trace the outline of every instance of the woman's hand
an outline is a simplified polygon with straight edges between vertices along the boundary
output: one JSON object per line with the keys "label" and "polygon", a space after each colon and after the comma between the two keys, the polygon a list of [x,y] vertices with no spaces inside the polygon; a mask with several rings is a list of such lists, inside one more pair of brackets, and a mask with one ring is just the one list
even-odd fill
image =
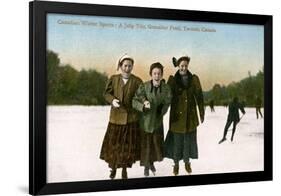
{"label": "woman's hand", "polygon": [[144,108],[146,109],[150,109],[151,105],[150,107],[150,102],[146,100],[145,102],[144,100]]}
{"label": "woman's hand", "polygon": [[120,107],[120,103],[118,102],[121,102],[117,99],[113,99],[112,103],[113,107],[118,108]]}

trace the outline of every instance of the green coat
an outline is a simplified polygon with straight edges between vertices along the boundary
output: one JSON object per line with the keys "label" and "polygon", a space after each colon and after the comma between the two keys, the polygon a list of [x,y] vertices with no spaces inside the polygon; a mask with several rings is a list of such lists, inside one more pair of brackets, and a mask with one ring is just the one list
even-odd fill
{"label": "green coat", "polygon": [[125,125],[128,123],[137,122],[139,119],[139,115],[137,111],[132,108],[132,99],[135,94],[136,91],[142,82],[142,80],[136,76],[132,74],[131,75],[128,80],[126,84],[123,82],[121,74],[117,74],[119,75],[115,75],[111,76],[107,83],[106,88],[104,93],[104,97],[107,102],[111,104],[113,100],[114,99],[118,99],[120,102],[121,107],[117,108],[116,108],[112,106],[110,112],[110,123],[116,124],[119,125]]}
{"label": "green coat", "polygon": [[197,112],[197,106],[198,106],[201,119],[204,119],[204,103],[202,90],[198,76],[191,74],[188,70],[188,81],[187,86],[183,85],[179,72],[176,73],[175,76],[170,76],[168,80],[168,84],[172,91],[172,100],[171,104],[170,117],[169,130],[173,132],[180,133],[186,133],[195,130],[199,123]]}
{"label": "green coat", "polygon": [[[143,113],[142,114],[140,125],[141,127],[145,132],[152,133],[156,130],[158,130],[162,125],[163,127],[163,117],[164,115],[167,111],[171,101],[171,91],[169,86],[163,81],[162,79],[161,84],[156,93],[154,91],[155,89],[153,88],[152,81],[148,81],[141,85],[137,91],[133,99],[133,108]],[[145,100],[149,101],[150,103],[151,108],[144,111],[144,104],[143,104]]]}

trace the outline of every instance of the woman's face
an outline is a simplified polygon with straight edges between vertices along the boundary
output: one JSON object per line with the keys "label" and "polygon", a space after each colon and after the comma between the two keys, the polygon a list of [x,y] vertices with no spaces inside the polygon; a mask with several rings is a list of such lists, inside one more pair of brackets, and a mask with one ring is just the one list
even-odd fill
{"label": "woman's face", "polygon": [[151,73],[151,76],[154,81],[160,81],[162,78],[162,73],[161,69],[157,68],[154,68]]}
{"label": "woman's face", "polygon": [[187,72],[189,63],[185,60],[184,60],[180,62],[179,67],[179,71],[180,75],[185,75]]}
{"label": "woman's face", "polygon": [[131,73],[133,68],[133,64],[131,60],[125,60],[121,63],[123,64],[120,66],[122,72],[128,74],[130,74]]}

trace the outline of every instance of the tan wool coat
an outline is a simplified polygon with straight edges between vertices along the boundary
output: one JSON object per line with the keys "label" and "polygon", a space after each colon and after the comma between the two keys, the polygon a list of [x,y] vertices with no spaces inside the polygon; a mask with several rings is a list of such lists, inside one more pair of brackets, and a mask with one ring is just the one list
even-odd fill
{"label": "tan wool coat", "polygon": [[139,87],[142,83],[142,80],[138,77],[132,74],[130,76],[126,84],[123,82],[121,74],[119,74],[111,76],[107,83],[106,88],[104,93],[104,97],[107,102],[111,104],[113,100],[114,99],[118,99],[121,107],[117,108],[111,106],[110,115],[110,120],[109,118],[110,123],[116,124],[119,125],[125,125],[129,123],[136,122],[139,120],[139,116],[138,112],[134,109],[132,107],[132,100],[135,93]]}

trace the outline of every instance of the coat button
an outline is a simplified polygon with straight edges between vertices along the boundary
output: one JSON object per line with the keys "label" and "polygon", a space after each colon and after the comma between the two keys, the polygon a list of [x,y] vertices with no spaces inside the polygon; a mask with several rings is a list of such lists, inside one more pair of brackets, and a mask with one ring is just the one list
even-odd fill
{"label": "coat button", "polygon": [[185,99],[185,102],[187,102],[187,99]]}
{"label": "coat button", "polygon": [[181,114],[182,114],[182,112],[178,112]]}

